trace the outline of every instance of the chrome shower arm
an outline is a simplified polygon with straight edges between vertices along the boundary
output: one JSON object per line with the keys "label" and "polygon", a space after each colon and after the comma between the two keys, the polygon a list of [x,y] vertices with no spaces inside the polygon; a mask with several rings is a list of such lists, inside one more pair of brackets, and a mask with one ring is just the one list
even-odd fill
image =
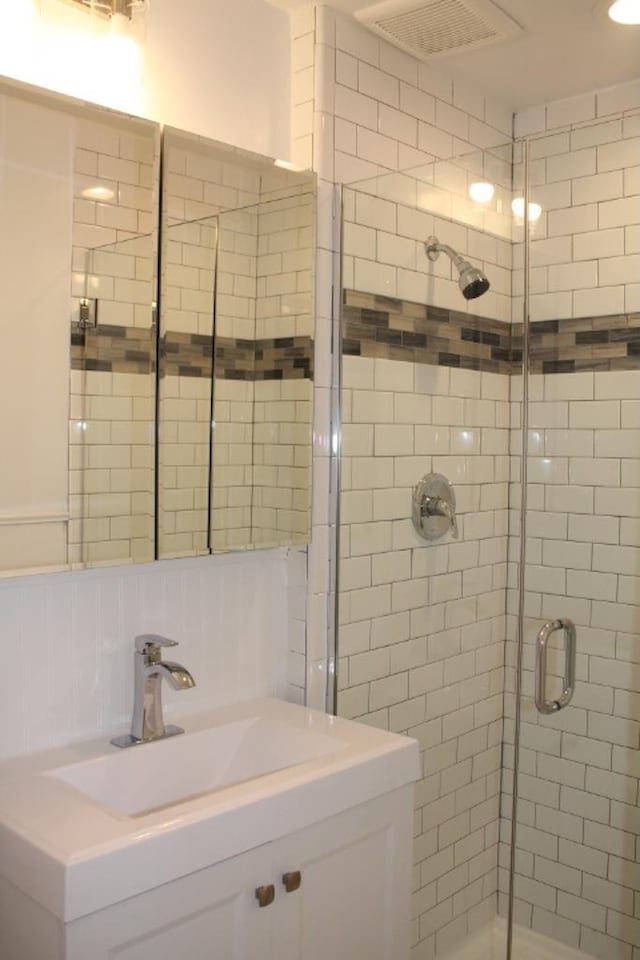
{"label": "chrome shower arm", "polygon": [[443,251],[451,260],[459,275],[458,285],[466,300],[471,300],[481,296],[489,289],[490,285],[488,278],[480,268],[476,267],[449,245],[440,243],[436,236],[430,236],[424,243],[426,255],[430,261],[435,262]]}
{"label": "chrome shower arm", "polygon": [[451,247],[449,245],[441,243],[433,238],[429,238],[425,243],[425,250],[428,258],[432,261],[436,260],[441,252],[445,252],[456,265],[464,261],[464,258]]}

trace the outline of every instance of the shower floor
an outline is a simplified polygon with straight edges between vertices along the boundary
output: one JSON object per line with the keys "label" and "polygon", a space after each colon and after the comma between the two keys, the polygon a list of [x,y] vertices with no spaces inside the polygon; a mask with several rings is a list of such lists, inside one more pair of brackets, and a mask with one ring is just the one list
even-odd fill
{"label": "shower floor", "polygon": [[[526,928],[514,927],[514,941],[513,960],[593,960],[587,954]],[[472,935],[460,946],[446,956],[446,960],[503,960],[506,956],[506,922],[498,917],[493,923],[477,933]]]}

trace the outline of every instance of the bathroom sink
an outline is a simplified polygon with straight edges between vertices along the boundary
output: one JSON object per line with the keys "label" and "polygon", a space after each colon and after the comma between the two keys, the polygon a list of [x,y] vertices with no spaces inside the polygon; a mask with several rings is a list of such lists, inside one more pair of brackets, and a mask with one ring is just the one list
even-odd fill
{"label": "bathroom sink", "polygon": [[65,782],[91,799],[120,814],[137,816],[211,792],[244,782],[333,753],[345,746],[342,741],[311,730],[293,728],[271,717],[254,716],[165,740],[142,744],[128,750],[51,770],[48,775]]}
{"label": "bathroom sink", "polygon": [[420,776],[419,751],[414,740],[282,701],[264,700],[232,704],[195,717],[180,718],[185,734],[120,750],[105,738],[0,763],[0,883],[7,881],[65,924],[252,850],[407,785]]}

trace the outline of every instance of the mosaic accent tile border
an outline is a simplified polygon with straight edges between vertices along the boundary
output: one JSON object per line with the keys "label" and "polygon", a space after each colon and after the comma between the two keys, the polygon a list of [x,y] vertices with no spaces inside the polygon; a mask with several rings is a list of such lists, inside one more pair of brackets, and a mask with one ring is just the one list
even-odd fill
{"label": "mosaic accent tile border", "polygon": [[356,356],[376,357],[489,372],[510,374],[514,365],[511,340],[511,325],[503,322],[425,305],[347,290],[344,295],[343,322],[343,353]]}
{"label": "mosaic accent tile border", "polygon": [[[564,373],[593,371],[610,372],[640,368],[640,313],[598,317],[542,321],[531,323],[530,356],[530,370],[534,373]],[[521,358],[522,338],[522,324],[513,327],[513,349]]]}
{"label": "mosaic accent tile border", "polygon": [[[252,381],[298,379],[313,379],[313,355],[314,343],[311,337],[268,338],[255,341],[237,338],[217,337],[215,343],[215,377],[219,379]],[[173,375],[210,378],[211,373],[212,337],[199,335],[182,335],[167,333],[163,340],[163,375]]]}
{"label": "mosaic accent tile border", "polygon": [[[375,357],[512,375],[521,374],[523,327],[481,317],[351,290],[344,291],[343,321],[343,353],[347,355]],[[530,368],[531,373],[560,373],[640,369],[640,313],[598,317],[541,321],[531,323]]]}
{"label": "mosaic accent tile border", "polygon": [[314,342],[312,338],[307,336],[257,340],[255,344],[255,357],[254,380],[303,379],[313,380],[314,372]]}
{"label": "mosaic accent tile border", "polygon": [[161,337],[159,351],[161,376],[178,376],[211,379],[212,369],[212,337],[207,335],[172,332],[168,332]]}
{"label": "mosaic accent tile border", "polygon": [[71,366],[73,370],[112,372],[149,375],[155,371],[155,329],[101,324],[94,328],[81,328],[78,323],[71,323]]}
{"label": "mosaic accent tile border", "polygon": [[[215,346],[215,378],[253,381],[299,379],[313,379],[314,343],[312,337],[291,337],[262,339],[257,341],[218,337]],[[71,357],[72,369],[77,370],[148,374],[155,370],[155,330],[111,325],[100,325],[96,328],[82,328],[76,323],[71,326]],[[213,338],[207,335],[167,332],[160,340],[160,361],[162,375],[211,379]]]}

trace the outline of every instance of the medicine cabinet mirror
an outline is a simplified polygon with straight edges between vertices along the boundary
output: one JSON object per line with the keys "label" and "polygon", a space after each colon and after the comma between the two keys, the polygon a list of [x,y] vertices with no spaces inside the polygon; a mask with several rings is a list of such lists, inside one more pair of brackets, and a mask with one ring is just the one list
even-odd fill
{"label": "medicine cabinet mirror", "polygon": [[8,80],[0,80],[0,326],[4,340],[0,356],[0,441],[4,463],[0,476],[0,576],[148,561],[155,559],[308,542],[310,518],[315,182],[313,176],[281,169],[267,159],[186,134]]}
{"label": "medicine cabinet mirror", "polygon": [[163,141],[162,243],[160,299],[158,492],[158,553],[162,558],[308,542],[310,521],[315,221],[315,176],[287,170],[262,157],[175,130],[165,129]]}

